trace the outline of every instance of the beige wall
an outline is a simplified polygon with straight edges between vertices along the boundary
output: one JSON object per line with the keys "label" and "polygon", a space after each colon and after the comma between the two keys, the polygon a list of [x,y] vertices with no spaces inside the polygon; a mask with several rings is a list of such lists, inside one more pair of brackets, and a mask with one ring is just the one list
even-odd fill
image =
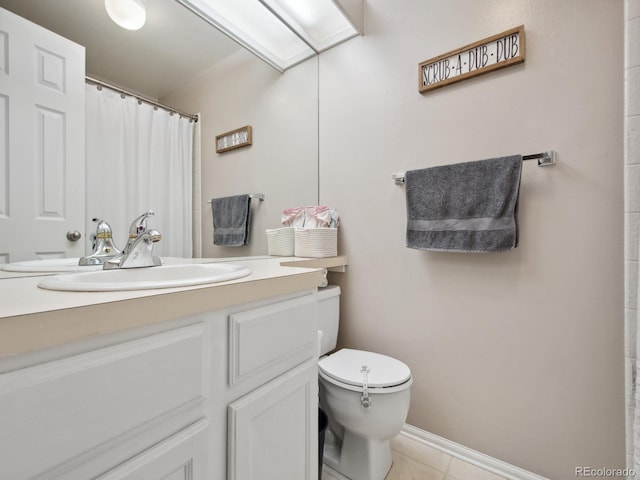
{"label": "beige wall", "polygon": [[[204,75],[193,80],[177,91],[163,98],[162,102],[184,111],[201,112],[201,144],[202,200],[194,203],[194,217],[202,221],[202,257],[223,257],[267,254],[265,228],[280,228],[282,208],[318,204],[318,58],[311,59],[284,74],[278,72],[246,51],[240,51],[214,67]],[[221,247],[213,245],[212,211],[210,205],[205,203],[213,197],[261,192],[265,194],[265,202],[253,200],[250,245],[239,247]],[[215,136],[249,124],[253,129],[253,142],[251,146],[219,154],[215,153]]]}
{"label": "beige wall", "polygon": [[[349,256],[349,272],[331,277],[343,286],[340,342],[345,346],[373,350],[400,358],[411,366],[414,378],[408,423],[554,480],[575,478],[575,466],[624,467],[623,316],[623,89],[623,0],[417,0],[397,2],[366,0],[365,35],[320,55],[320,201],[337,207],[341,213],[340,252]],[[519,153],[525,154],[556,149],[559,164],[543,169],[528,161],[523,170],[520,209],[520,246],[512,252],[486,255],[435,253],[406,249],[404,188],[395,185],[390,174],[411,169]],[[417,63],[521,24],[525,26],[527,44],[526,63],[453,85],[422,96],[417,91]]]}
{"label": "beige wall", "polygon": [[[281,75],[242,52],[162,101],[186,111],[202,111],[203,198],[264,190],[268,199],[255,210],[252,246],[223,249],[211,246],[211,207],[202,210],[204,256],[262,255],[266,250],[263,229],[278,226],[281,208],[294,204],[316,203],[316,165],[305,160],[320,154],[319,201],[337,207],[341,214],[340,253],[350,256],[348,273],[331,275],[343,287],[340,344],[385,353],[407,361],[415,375],[408,423],[551,479],[575,478],[575,467],[624,467],[623,316],[623,78],[623,0],[408,0],[404,2],[366,0],[365,35],[321,54],[319,62],[312,60]],[[527,154],[546,150],[558,151],[558,165],[543,169],[528,161],[523,170],[520,209],[520,246],[513,252],[483,255],[434,253],[406,249],[404,190],[391,181],[392,172],[516,153]],[[417,63],[520,24],[526,26],[526,63],[422,95],[417,92]],[[249,123],[254,126],[254,146],[217,156],[213,144],[215,135]],[[311,93],[319,85],[319,124],[316,98]]]}

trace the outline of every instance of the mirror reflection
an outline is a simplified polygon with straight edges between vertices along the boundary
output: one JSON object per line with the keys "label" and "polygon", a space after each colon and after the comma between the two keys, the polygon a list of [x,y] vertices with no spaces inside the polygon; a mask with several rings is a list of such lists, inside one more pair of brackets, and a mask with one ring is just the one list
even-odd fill
{"label": "mirror reflection", "polygon": [[[85,208],[73,225],[62,225],[57,212],[40,214],[45,234],[34,230],[39,227],[13,220],[10,214],[0,220],[2,231],[8,242],[29,243],[18,256],[5,245],[0,246],[1,263],[40,258],[79,257],[91,251],[91,236],[97,227],[92,218],[105,219],[113,227],[115,243],[122,248],[132,219],[144,211],[155,210],[155,215],[148,223],[164,235],[157,248],[159,255],[225,257],[267,254],[264,229],[279,227],[282,208],[317,203],[317,78],[318,58],[312,58],[281,74],[263,62],[173,0],[148,1],[145,26],[136,31],[120,28],[109,18],[102,0],[0,0],[0,6],[86,48],[86,75],[99,82],[81,82],[87,134],[76,153],[83,165],[72,167],[60,160],[68,189],[37,202],[59,204],[61,211],[69,205]],[[263,192],[265,201],[252,201],[251,240],[242,247],[213,246],[211,198]],[[232,151],[215,153],[215,136],[247,125],[253,128],[253,145]],[[37,165],[20,176],[15,167],[3,186],[7,198],[13,199],[15,189],[38,181]],[[143,113],[125,113],[123,119],[98,120],[94,110],[101,110],[107,102],[118,103],[121,110],[141,108]],[[174,181],[178,176],[185,190],[176,193],[173,186],[163,188],[157,196],[141,193],[147,187],[158,183],[163,175]],[[169,125],[156,134],[138,127],[146,114],[153,123],[166,116]],[[200,115],[197,123],[153,107],[154,101],[186,113]],[[177,147],[166,139],[174,137],[174,130],[191,130],[192,142],[183,140]],[[85,129],[85,124],[66,123],[69,145]],[[40,121],[55,128],[57,107],[44,109]],[[95,84],[102,82],[153,101],[144,102],[109,88],[98,90]],[[191,168],[176,167],[172,161],[186,150]],[[116,192],[124,184],[134,185],[133,194]],[[134,143],[124,137],[133,133],[145,138]],[[51,59],[56,55],[41,60],[51,70]],[[34,192],[47,191],[42,185],[35,185]],[[76,80],[66,82],[65,89],[77,84]],[[47,155],[55,155],[55,149],[45,149]],[[82,237],[77,241],[70,240],[77,232]],[[148,153],[141,153],[140,144],[148,148]],[[41,52],[55,51],[52,45]],[[76,196],[69,202],[72,191]],[[38,155],[28,150],[23,153]]]}

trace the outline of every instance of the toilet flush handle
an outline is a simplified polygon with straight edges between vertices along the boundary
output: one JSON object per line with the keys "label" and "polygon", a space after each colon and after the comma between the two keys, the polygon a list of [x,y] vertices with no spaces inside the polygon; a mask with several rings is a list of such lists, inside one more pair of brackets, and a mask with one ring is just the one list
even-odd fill
{"label": "toilet flush handle", "polygon": [[370,373],[370,370],[368,366],[365,365],[361,367],[361,372],[363,375],[363,394],[361,397],[361,404],[362,408],[367,409],[371,406],[371,401],[368,395],[368,373]]}

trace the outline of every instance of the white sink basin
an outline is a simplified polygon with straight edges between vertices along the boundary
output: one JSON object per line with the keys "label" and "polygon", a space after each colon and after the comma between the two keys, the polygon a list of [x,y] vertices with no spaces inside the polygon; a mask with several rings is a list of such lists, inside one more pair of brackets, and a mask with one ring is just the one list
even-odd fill
{"label": "white sink basin", "polygon": [[76,272],[85,272],[102,269],[102,265],[78,266],[79,258],[68,258],[46,259],[17,262],[0,265],[0,270],[10,271],[11,272],[34,273]]}
{"label": "white sink basin", "polygon": [[204,264],[172,265],[144,268],[105,270],[57,275],[45,278],[37,284],[42,289],[72,291],[89,291],[93,292],[139,290],[190,286],[221,282],[248,276],[251,272],[248,268],[237,265],[222,263]]}

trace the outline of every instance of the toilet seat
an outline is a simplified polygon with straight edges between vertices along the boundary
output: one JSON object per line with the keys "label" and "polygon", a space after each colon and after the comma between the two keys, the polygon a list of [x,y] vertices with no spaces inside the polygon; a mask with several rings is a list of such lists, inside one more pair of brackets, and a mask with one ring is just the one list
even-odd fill
{"label": "toilet seat", "polygon": [[362,371],[363,366],[368,366],[367,383],[370,393],[392,393],[409,387],[412,382],[410,369],[406,364],[397,359],[373,352],[349,349],[342,349],[328,356],[321,358],[318,364],[320,377],[340,387],[354,391],[362,391],[364,378]]}

